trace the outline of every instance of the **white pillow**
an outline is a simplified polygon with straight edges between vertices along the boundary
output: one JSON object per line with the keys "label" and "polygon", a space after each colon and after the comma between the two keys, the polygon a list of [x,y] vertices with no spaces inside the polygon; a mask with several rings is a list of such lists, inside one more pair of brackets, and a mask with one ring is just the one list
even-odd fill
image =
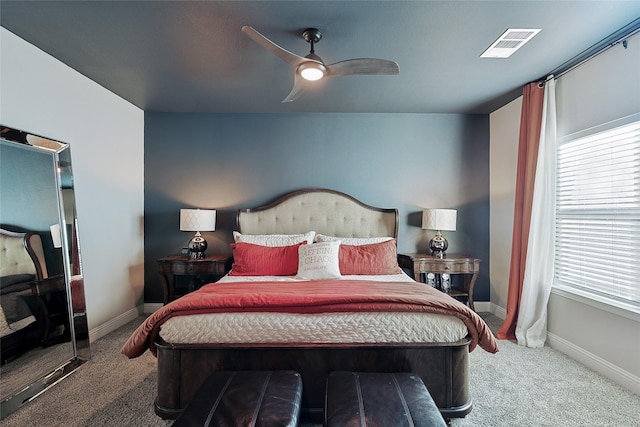
{"label": "white pillow", "polygon": [[388,241],[393,239],[393,237],[380,237],[358,238],[352,238],[329,236],[324,235],[317,233],[315,239],[316,242],[322,242],[335,241],[339,240],[345,245],[352,245],[356,246],[363,245],[380,243]]}
{"label": "white pillow", "polygon": [[298,278],[313,280],[324,279],[336,279],[341,277],[339,266],[339,257],[340,241],[335,241],[301,245],[298,249],[299,259],[297,275]]}
{"label": "white pillow", "polygon": [[315,236],[315,231],[311,231],[301,234],[280,234],[256,235],[242,234],[236,231],[233,231],[233,236],[235,243],[242,242],[272,247],[289,246],[304,242],[308,244],[312,244]]}

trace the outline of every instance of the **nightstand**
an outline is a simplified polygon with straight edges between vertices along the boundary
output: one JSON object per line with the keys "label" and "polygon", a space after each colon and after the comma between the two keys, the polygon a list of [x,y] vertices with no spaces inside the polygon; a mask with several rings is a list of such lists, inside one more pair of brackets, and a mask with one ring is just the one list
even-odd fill
{"label": "nightstand", "polygon": [[[205,283],[204,277],[209,283],[218,280],[229,271],[231,262],[231,257],[227,255],[210,255],[200,259],[192,259],[187,256],[175,255],[163,258],[157,260],[161,281],[163,285],[164,295],[164,304],[174,300],[183,295],[182,293],[178,293],[176,287],[176,276],[190,276],[200,285]],[[194,291],[198,286],[190,286],[186,292]]]}
{"label": "nightstand", "polygon": [[412,270],[415,280],[426,283],[427,279],[427,274],[432,273],[440,278],[443,274],[456,275],[464,275],[462,287],[457,286],[452,286],[448,294],[457,299],[467,303],[471,309],[475,310],[473,300],[473,290],[479,271],[480,259],[461,254],[446,254],[446,258],[441,258],[426,254],[398,254],[398,260],[400,267]]}

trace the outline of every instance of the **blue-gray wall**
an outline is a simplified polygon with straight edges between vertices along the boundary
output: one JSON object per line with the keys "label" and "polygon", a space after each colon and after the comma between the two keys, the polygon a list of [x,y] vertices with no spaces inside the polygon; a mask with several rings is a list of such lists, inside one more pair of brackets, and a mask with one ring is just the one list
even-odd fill
{"label": "blue-gray wall", "polygon": [[0,146],[0,196],[0,223],[17,226],[28,230],[49,233],[49,226],[59,222],[58,209],[58,190],[56,184],[53,153],[45,153],[17,143],[3,142]]}
{"label": "blue-gray wall", "polygon": [[56,173],[53,153],[49,153],[33,149],[26,145],[3,141],[0,145],[0,224],[13,231],[34,231],[41,235],[48,274],[53,275],[64,273],[60,250],[54,249],[49,226],[59,223],[59,206],[58,201],[59,191],[56,181]]}
{"label": "blue-gray wall", "polygon": [[424,252],[433,232],[420,230],[420,210],[426,207],[458,209],[458,231],[444,233],[450,244],[449,252],[463,252],[482,259],[481,273],[476,286],[475,300],[489,301],[489,117],[482,115],[433,114],[326,114],[320,113],[274,114],[145,113],[145,303],[162,301],[162,290],[157,272],[156,259],[179,252],[193,234],[179,231],[179,209],[189,207],[218,209],[216,232],[203,233],[209,244],[208,253],[228,253],[237,209],[261,205],[284,193],[302,188],[319,187],[343,191],[370,205],[399,208],[400,216],[398,247],[400,252]]}

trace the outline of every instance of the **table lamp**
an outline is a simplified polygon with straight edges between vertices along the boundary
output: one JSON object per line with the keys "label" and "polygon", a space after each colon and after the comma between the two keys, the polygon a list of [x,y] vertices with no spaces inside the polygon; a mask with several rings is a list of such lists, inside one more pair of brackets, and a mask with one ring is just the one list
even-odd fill
{"label": "table lamp", "polygon": [[429,241],[429,247],[432,251],[431,254],[440,258],[444,258],[446,255],[446,250],[448,247],[448,243],[440,231],[455,231],[456,229],[457,211],[453,209],[423,209],[422,224],[422,229],[432,230],[436,230],[436,235]]}
{"label": "table lamp", "polygon": [[58,249],[62,248],[62,241],[61,228],[60,224],[57,223],[50,226],[50,233],[52,238],[53,246],[54,248]]}
{"label": "table lamp", "polygon": [[201,234],[201,231],[215,231],[216,210],[196,209],[180,209],[180,231],[196,231],[195,235],[190,241],[188,245],[191,259],[200,259],[204,258],[204,253],[207,247],[207,242]]}

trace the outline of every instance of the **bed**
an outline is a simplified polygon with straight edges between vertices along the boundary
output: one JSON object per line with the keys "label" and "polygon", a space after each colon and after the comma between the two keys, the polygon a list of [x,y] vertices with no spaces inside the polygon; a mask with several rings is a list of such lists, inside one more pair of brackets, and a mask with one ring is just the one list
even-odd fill
{"label": "bed", "polygon": [[490,352],[497,352],[497,345],[486,324],[468,307],[444,294],[412,279],[398,267],[396,243],[398,227],[398,210],[372,207],[344,193],[325,189],[307,189],[286,194],[266,206],[239,211],[233,245],[234,261],[231,272],[218,282],[206,285],[153,313],[132,335],[122,348],[123,354],[134,358],[149,350],[156,354],[158,362],[158,392],[154,409],[161,418],[176,418],[210,372],[221,370],[264,370],[293,369],[301,374],[303,381],[302,411],[305,419],[322,421],[326,378],[331,371],[414,372],[422,378],[445,418],[463,417],[471,411],[472,401],[469,392],[469,354],[477,345]]}

